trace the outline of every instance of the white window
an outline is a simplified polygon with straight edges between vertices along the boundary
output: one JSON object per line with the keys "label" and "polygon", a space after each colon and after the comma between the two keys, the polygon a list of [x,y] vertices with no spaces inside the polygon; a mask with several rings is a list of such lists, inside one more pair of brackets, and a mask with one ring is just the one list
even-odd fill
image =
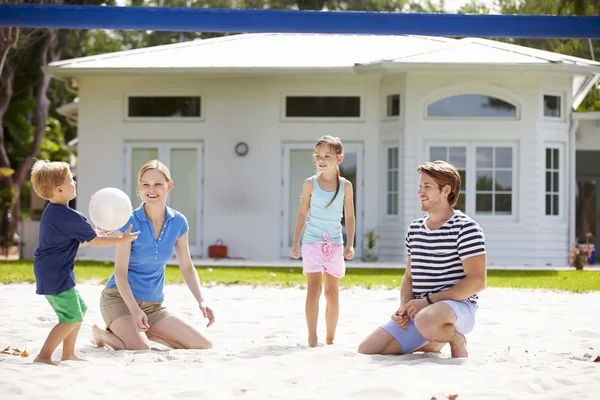
{"label": "white window", "polygon": [[560,201],[560,152],[559,148],[553,147],[547,147],[545,153],[545,215],[552,216],[557,216],[561,213],[559,211]]}
{"label": "white window", "polygon": [[386,104],[386,117],[396,117],[400,115],[400,95],[398,94],[389,94],[391,95],[387,95]]}
{"label": "white window", "polygon": [[545,94],[543,97],[543,112],[545,118],[556,119],[562,119],[562,96],[558,95],[553,95]]}
{"label": "white window", "polygon": [[387,147],[387,172],[386,210],[386,214],[389,216],[393,216],[398,215],[399,201],[399,147]]}
{"label": "white window", "polygon": [[479,94],[460,94],[447,97],[429,104],[427,107],[427,117],[434,118],[498,118],[515,119],[518,117],[517,106],[509,102],[499,98],[487,95]]}
{"label": "white window", "polygon": [[461,192],[455,208],[472,215],[509,216],[514,215],[515,193],[515,169],[514,165],[515,153],[515,146],[508,144],[458,143],[449,145],[432,144],[428,148],[429,161],[441,160],[446,161],[455,166],[461,176]]}

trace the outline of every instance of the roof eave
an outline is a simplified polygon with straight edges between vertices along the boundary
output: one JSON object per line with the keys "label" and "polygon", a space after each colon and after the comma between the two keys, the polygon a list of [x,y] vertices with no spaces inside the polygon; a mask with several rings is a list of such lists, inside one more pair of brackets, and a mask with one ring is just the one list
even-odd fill
{"label": "roof eave", "polygon": [[372,69],[374,64],[378,64],[384,70],[405,69],[417,69],[422,70],[443,68],[447,70],[472,69],[483,69],[488,70],[492,69],[503,70],[520,70],[543,71],[552,71],[574,73],[579,73],[600,74],[600,67],[592,66],[575,65],[560,63],[476,63],[469,62],[453,63],[443,63],[437,62],[433,63],[413,62],[405,62],[383,61],[378,63],[368,64]]}

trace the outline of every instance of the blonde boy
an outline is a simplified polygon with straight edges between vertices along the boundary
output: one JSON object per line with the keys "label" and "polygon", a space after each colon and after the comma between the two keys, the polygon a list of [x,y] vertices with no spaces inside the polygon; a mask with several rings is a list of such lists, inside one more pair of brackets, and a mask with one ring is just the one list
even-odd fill
{"label": "blonde boy", "polygon": [[34,250],[34,272],[36,280],[36,293],[45,296],[57,315],[59,323],[52,329],[39,354],[34,361],[58,366],[51,358],[55,350],[62,342],[63,346],[62,360],[84,361],[75,354],[75,345],[80,326],[87,307],[77,289],[74,271],[74,260],[81,242],[97,247],[104,247],[134,241],[139,233],[130,233],[131,227],[120,237],[107,237],[90,225],[81,213],[69,207],[69,202],[76,197],[76,185],[68,164],[63,162],[52,162],[37,160],[32,169],[31,179],[34,190],[40,197],[49,201],[42,215],[40,226],[38,247]]}

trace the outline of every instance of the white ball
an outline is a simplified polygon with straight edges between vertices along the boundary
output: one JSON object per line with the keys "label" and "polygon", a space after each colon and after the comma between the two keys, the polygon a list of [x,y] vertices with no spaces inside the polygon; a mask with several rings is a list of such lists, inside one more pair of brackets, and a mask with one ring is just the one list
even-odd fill
{"label": "white ball", "polygon": [[107,187],[100,190],[92,195],[89,205],[89,214],[92,221],[98,228],[106,230],[116,230],[124,226],[129,219],[132,212],[132,207],[130,199],[127,194],[119,189],[111,187]]}

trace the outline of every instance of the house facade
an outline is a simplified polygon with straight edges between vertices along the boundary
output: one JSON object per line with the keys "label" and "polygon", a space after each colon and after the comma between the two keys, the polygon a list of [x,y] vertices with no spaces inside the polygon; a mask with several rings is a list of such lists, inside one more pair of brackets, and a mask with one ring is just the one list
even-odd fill
{"label": "house facade", "polygon": [[[510,266],[568,265],[568,249],[576,235],[576,127],[573,110],[600,76],[600,63],[486,40],[403,36],[374,36],[265,34],[230,36],[52,63],[47,72],[78,89],[78,209],[87,215],[87,204],[93,192],[110,185],[128,192],[135,207],[140,203],[135,191],[137,170],[148,160],[158,158],[170,167],[175,184],[168,203],[185,214],[190,224],[190,249],[195,258],[207,257],[207,246],[221,239],[228,247],[230,257],[262,261],[288,259],[303,180],[316,172],[312,157],[314,142],[324,134],[341,137],[346,151],[341,171],[354,185],[357,221],[356,254],[360,258],[366,231],[375,230],[379,235],[380,260],[405,263],[404,235],[410,222],[421,215],[417,189],[417,164],[441,158],[455,165],[463,177],[463,189],[458,207],[479,222],[486,233],[489,265]],[[81,257],[109,258],[115,250],[82,248]]]}

